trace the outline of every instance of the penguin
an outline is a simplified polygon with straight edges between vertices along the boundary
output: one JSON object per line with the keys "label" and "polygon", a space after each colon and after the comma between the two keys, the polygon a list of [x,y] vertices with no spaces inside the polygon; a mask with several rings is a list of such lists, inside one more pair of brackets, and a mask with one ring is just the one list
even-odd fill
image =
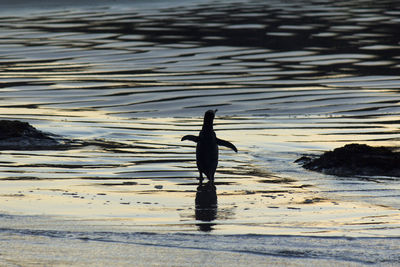
{"label": "penguin", "polygon": [[218,146],[224,146],[229,148],[236,152],[237,152],[237,148],[231,143],[227,141],[217,138],[213,128],[213,121],[215,117],[217,110],[209,110],[205,112],[202,129],[199,134],[199,136],[190,135],[186,135],[182,137],[181,141],[188,140],[192,141],[197,143],[196,148],[196,162],[199,173],[199,182],[202,186],[203,178],[203,173],[208,179],[213,186],[214,182],[214,176],[218,163]]}

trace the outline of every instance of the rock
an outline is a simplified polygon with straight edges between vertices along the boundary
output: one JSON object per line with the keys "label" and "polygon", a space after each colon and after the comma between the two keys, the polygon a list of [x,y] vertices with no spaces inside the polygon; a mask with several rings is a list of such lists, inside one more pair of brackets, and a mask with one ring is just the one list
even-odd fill
{"label": "rock", "polygon": [[15,120],[0,120],[0,140],[4,140],[5,139],[22,137],[43,138],[47,138],[45,134],[43,132],[39,131],[33,127],[28,123]]}
{"label": "rock", "polygon": [[350,176],[354,175],[365,176],[389,176],[400,177],[400,152],[395,152],[392,148],[386,147],[374,147],[363,144],[348,144],[343,147],[337,148],[332,151],[325,152],[325,153],[318,157],[304,156],[295,161],[297,162],[307,169],[333,175],[342,176]]}
{"label": "rock", "polygon": [[48,134],[42,132],[38,130],[32,126],[28,123],[15,120],[0,120],[0,149],[4,150],[7,149],[15,150],[36,149],[45,149],[57,147],[63,145]]}
{"label": "rock", "polygon": [[135,147],[134,145],[111,141],[95,139],[96,140],[91,140],[71,139],[38,130],[26,122],[22,122],[17,120],[0,120],[0,150],[62,150],[77,149],[88,146],[96,146],[106,150],[111,150],[125,148],[131,148]]}

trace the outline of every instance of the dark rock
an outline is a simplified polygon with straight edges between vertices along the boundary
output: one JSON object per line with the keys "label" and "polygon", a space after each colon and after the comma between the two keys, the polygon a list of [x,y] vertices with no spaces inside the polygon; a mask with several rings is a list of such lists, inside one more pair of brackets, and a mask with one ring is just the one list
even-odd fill
{"label": "dark rock", "polygon": [[395,152],[392,148],[384,147],[374,147],[363,144],[348,144],[343,147],[337,148],[332,151],[325,152],[325,153],[318,157],[312,157],[304,156],[295,161],[297,162],[307,169],[333,175],[342,176],[360,175],[361,176],[391,176],[400,177],[400,152]]}
{"label": "dark rock", "polygon": [[32,126],[28,123],[15,120],[0,120],[0,149],[24,150],[27,149],[44,149],[53,148],[61,145],[62,144],[49,135],[38,130]]}
{"label": "dark rock", "polygon": [[47,138],[47,137],[43,132],[39,131],[33,127],[28,123],[15,120],[0,120],[0,140],[2,140],[10,138],[25,137],[40,138]]}
{"label": "dark rock", "polygon": [[94,140],[89,140],[71,139],[48,133],[43,132],[35,128],[28,123],[15,120],[0,120],[0,150],[62,150],[77,149],[88,146],[96,146],[106,150],[113,151],[123,148],[135,148],[134,145],[117,142],[96,139]]}

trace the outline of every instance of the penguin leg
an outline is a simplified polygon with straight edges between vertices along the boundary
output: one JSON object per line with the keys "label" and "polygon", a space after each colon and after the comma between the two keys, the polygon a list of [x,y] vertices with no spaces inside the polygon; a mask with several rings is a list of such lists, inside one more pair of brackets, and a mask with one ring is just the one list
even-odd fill
{"label": "penguin leg", "polygon": [[212,186],[214,183],[214,174],[212,173],[208,173],[207,177],[209,181],[209,182]]}
{"label": "penguin leg", "polygon": [[212,186],[213,184],[214,186],[214,175],[211,175],[209,179],[209,180]]}
{"label": "penguin leg", "polygon": [[203,181],[204,180],[203,175],[201,171],[199,171],[200,175],[198,179],[199,179],[199,185],[202,185]]}
{"label": "penguin leg", "polygon": [[216,188],[216,187],[214,183],[214,174],[210,174],[210,176],[208,176],[209,181],[208,181],[206,185],[207,185],[207,186],[210,190],[214,190],[215,192]]}

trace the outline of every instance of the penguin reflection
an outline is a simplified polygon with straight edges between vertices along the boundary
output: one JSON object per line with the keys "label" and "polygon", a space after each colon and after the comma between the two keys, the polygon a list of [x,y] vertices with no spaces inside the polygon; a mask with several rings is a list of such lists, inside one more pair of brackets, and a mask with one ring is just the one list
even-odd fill
{"label": "penguin reflection", "polygon": [[[197,189],[196,197],[195,201],[196,207],[195,211],[196,219],[207,223],[202,223],[198,224],[200,231],[211,231],[214,224],[210,223],[212,221],[216,219],[217,213],[217,199],[216,188],[214,184],[214,177],[218,163],[218,146],[225,146],[237,152],[237,148],[230,142],[217,138],[213,128],[213,123],[217,110],[209,110],[205,112],[202,128],[198,136],[190,135],[184,135],[180,141],[189,140],[197,143],[196,148],[196,162],[199,173],[199,185]],[[207,177],[209,181],[203,185],[203,174]]]}
{"label": "penguin reflection", "polygon": [[217,198],[216,189],[214,185],[209,182],[205,184],[200,184],[197,188],[195,203],[195,214],[196,220],[203,221],[203,223],[198,223],[199,230],[202,231],[208,232],[212,230],[214,225],[211,221],[215,220],[217,216]]}

